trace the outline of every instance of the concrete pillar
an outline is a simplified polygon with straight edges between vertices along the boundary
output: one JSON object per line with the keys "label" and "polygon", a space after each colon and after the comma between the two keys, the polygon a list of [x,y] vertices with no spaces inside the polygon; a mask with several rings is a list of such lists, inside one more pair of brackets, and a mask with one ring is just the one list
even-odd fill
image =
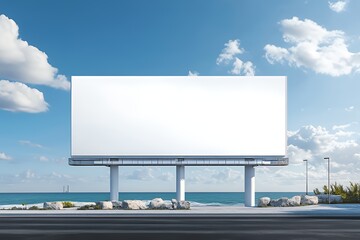
{"label": "concrete pillar", "polygon": [[176,166],[176,197],[177,201],[184,201],[185,199],[185,166],[181,165],[177,165],[179,166]]}
{"label": "concrete pillar", "polygon": [[255,167],[252,165],[247,165],[249,166],[245,166],[245,206],[248,207],[254,207],[255,205]]}
{"label": "concrete pillar", "polygon": [[119,200],[119,196],[118,181],[119,181],[118,176],[118,168],[120,168],[116,165],[112,165],[114,166],[110,166],[110,200],[113,201],[117,201]]}

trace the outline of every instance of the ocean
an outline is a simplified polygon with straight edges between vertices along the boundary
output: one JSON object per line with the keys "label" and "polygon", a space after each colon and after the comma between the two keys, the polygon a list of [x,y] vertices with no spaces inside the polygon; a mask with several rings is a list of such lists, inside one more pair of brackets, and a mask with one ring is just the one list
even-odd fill
{"label": "ocean", "polygon": [[[51,193],[0,193],[0,205],[15,204],[31,204],[40,203],[48,201],[65,201],[88,202],[104,201],[109,199],[109,192],[85,192],[57,193],[53,192]],[[244,192],[187,192],[185,198],[191,202],[192,206],[210,206],[235,205],[244,203]],[[122,192],[118,194],[120,200],[143,200],[147,201],[159,197],[165,200],[170,200],[177,197],[175,192]],[[262,197],[278,198],[283,197],[290,197],[304,194],[304,192],[256,192],[256,201]]]}

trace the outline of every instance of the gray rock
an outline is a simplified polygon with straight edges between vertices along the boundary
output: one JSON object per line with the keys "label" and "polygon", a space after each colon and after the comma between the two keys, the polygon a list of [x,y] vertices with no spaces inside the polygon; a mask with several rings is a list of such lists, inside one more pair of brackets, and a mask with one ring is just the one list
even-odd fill
{"label": "gray rock", "polygon": [[288,199],[288,206],[300,206],[301,202],[301,196],[293,196],[292,198]]}
{"label": "gray rock", "polygon": [[154,198],[156,199],[151,200],[149,204],[149,208],[152,209],[163,209],[165,204],[166,203],[162,200],[164,199],[158,198]]}
{"label": "gray rock", "polygon": [[168,203],[164,202],[161,198],[156,198],[152,200],[151,201],[149,204],[149,209],[173,209],[172,204],[173,203]]}
{"label": "gray rock", "polygon": [[268,197],[263,197],[259,199],[258,203],[258,207],[265,207],[269,206],[270,200],[272,200]]}
{"label": "gray rock", "polygon": [[316,196],[302,195],[301,198],[301,205],[317,205],[318,203],[318,197]]}
{"label": "gray rock", "polygon": [[169,209],[174,209],[172,205],[172,203],[165,203],[163,204],[161,209],[166,209],[171,210]]}
{"label": "gray rock", "polygon": [[[330,195],[330,203],[336,204],[337,203],[342,203],[343,201],[342,197],[340,196],[342,195]],[[326,194],[320,194],[322,195],[317,195],[318,199],[318,203],[328,203],[328,195]]]}
{"label": "gray rock", "polygon": [[172,209],[176,209],[177,207],[177,203],[178,203],[176,199],[172,199],[171,201]]}
{"label": "gray rock", "polygon": [[270,206],[275,207],[285,207],[289,206],[289,201],[288,201],[289,199],[285,197],[283,197],[279,199],[274,199],[270,200]]}
{"label": "gray rock", "polygon": [[124,200],[122,203],[122,205],[123,209],[132,210],[140,210],[147,209],[147,207],[145,203],[146,202],[144,202],[140,200]]}
{"label": "gray rock", "polygon": [[63,208],[63,203],[61,202],[46,202],[43,204],[43,208],[45,209],[56,210],[62,210]]}
{"label": "gray rock", "polygon": [[188,201],[178,201],[177,205],[177,209],[184,209],[189,210],[190,208],[190,202]]}
{"label": "gray rock", "polygon": [[122,201],[112,201],[113,207],[113,209],[121,209],[122,207]]}
{"label": "gray rock", "polygon": [[97,202],[96,205],[100,206],[100,209],[104,210],[108,210],[113,209],[113,205],[111,201],[99,201],[101,202]]}

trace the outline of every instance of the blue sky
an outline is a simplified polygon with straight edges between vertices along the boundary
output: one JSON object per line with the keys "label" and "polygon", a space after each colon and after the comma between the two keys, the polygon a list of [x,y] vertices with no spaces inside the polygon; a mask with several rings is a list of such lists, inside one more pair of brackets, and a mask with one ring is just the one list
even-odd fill
{"label": "blue sky", "polygon": [[[333,179],[342,183],[359,179],[360,162],[359,109],[360,31],[356,23],[360,22],[360,2],[355,0],[341,1],[298,0],[290,1],[122,1],[34,1],[6,0],[0,2],[0,121],[0,192],[35,191],[62,191],[62,185],[69,184],[73,191],[108,191],[108,168],[71,167],[66,163],[70,153],[70,95],[68,84],[72,75],[188,75],[189,71],[203,75],[288,75],[288,106],[289,154],[291,161],[289,167],[257,168],[257,191],[302,191],[304,187],[304,171],[303,158],[310,159],[310,189],[326,184],[326,165],[322,157],[330,155],[333,160]],[[187,168],[187,189],[191,191],[243,191],[243,167]],[[120,169],[120,191],[175,191],[175,168],[159,168],[130,168]],[[269,181],[273,182],[271,190],[268,186]]]}

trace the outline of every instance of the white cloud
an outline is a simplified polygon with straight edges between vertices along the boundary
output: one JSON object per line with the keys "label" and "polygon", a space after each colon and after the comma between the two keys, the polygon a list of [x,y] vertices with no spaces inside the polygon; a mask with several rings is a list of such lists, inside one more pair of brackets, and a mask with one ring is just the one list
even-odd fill
{"label": "white cloud", "polygon": [[133,172],[129,174],[125,174],[125,177],[126,179],[135,180],[145,181],[154,179],[153,172],[152,168],[151,168],[145,167],[147,168],[142,168],[134,170]]}
{"label": "white cloud", "polygon": [[0,160],[11,160],[12,158],[3,152],[0,152]]}
{"label": "white cloud", "polygon": [[288,156],[291,164],[298,164],[303,163],[303,160],[306,159],[310,159],[312,158],[312,154],[310,150],[302,149],[298,147],[291,144],[289,146],[288,144],[287,150]]}
{"label": "white cloud", "polygon": [[26,140],[19,140],[18,142],[23,145],[26,145],[32,147],[38,148],[42,148],[45,147],[40,144],[31,142],[32,141]]}
{"label": "white cloud", "polygon": [[196,71],[189,71],[188,74],[188,76],[197,76],[200,74]]}
{"label": "white cloud", "polygon": [[29,44],[25,41],[19,38],[19,27],[13,20],[4,15],[0,15],[0,77],[6,79],[14,81],[20,81],[26,83],[43,85],[66,90],[70,90],[70,84],[66,77],[63,75],[58,74],[58,69],[52,66],[48,62],[48,56],[37,48]]}
{"label": "white cloud", "polygon": [[190,182],[193,183],[212,184],[216,184],[231,183],[238,182],[240,181],[242,176],[243,176],[242,172],[228,167],[224,169],[210,168],[205,168],[201,170],[197,170],[193,171],[189,174],[190,176],[186,179]]}
{"label": "white cloud", "polygon": [[350,107],[346,107],[345,110],[345,111],[350,112],[354,110],[356,108],[353,106],[348,106]]}
{"label": "white cloud", "polygon": [[347,124],[337,125],[335,125],[331,128],[334,130],[343,130],[349,128],[351,125],[351,123]]}
{"label": "white cloud", "polygon": [[302,159],[308,159],[309,179],[309,191],[311,191],[316,187],[321,187],[326,183],[327,177],[327,160],[324,160],[324,157],[330,157],[331,169],[331,182],[337,182],[343,184],[348,185],[350,181],[357,181],[360,177],[359,171],[360,169],[360,148],[358,135],[348,130],[352,124],[335,125],[328,129],[322,126],[318,126],[306,125],[294,131],[288,131],[288,154],[290,161],[289,166],[285,167],[268,167],[272,170],[259,173],[257,168],[258,187],[266,190],[268,186],[266,184],[262,184],[261,179],[271,179],[274,185],[274,189],[286,191],[295,191],[295,189],[304,189],[305,183],[305,164]]}
{"label": "white cloud", "polygon": [[165,172],[161,174],[158,178],[164,181],[170,181],[174,179],[174,177],[172,173],[168,172]]}
{"label": "white cloud", "polygon": [[314,155],[320,156],[332,153],[332,152],[339,151],[350,148],[354,147],[358,147],[358,144],[355,139],[344,138],[342,136],[349,136],[353,134],[341,134],[341,136],[337,135],[337,131],[333,132],[328,131],[326,128],[319,126],[316,127],[311,125],[301,127],[293,136],[288,137],[288,141],[289,145],[293,145],[305,150],[309,150]]}
{"label": "white cloud", "polygon": [[240,41],[237,39],[233,40],[230,40],[226,43],[224,44],[225,48],[222,51],[218,57],[216,61],[217,64],[223,63],[227,64],[232,60],[233,60],[236,55],[241,54],[244,52],[244,49],[240,48]]}
{"label": "white cloud", "polygon": [[40,156],[39,159],[39,161],[46,162],[50,161],[49,160],[46,156]]}
{"label": "white cloud", "polygon": [[291,66],[309,68],[317,73],[324,74],[336,77],[336,76],[347,75],[360,69],[360,53],[356,52],[354,53],[349,51],[344,32],[337,30],[328,30],[310,19],[301,20],[295,16],[291,19],[285,19],[279,22],[282,28],[284,42],[291,45],[289,48],[279,47],[268,43],[264,48],[267,61],[272,64],[277,62],[282,63],[287,62]]}
{"label": "white cloud", "polygon": [[255,74],[255,70],[253,65],[252,62],[248,61],[244,63],[243,61],[236,57],[234,62],[233,64],[233,68],[231,71],[231,73],[237,75],[254,76]]}
{"label": "white cloud", "polygon": [[48,104],[45,100],[42,92],[38,91],[37,89],[31,88],[26,85],[22,83],[14,82],[10,82],[6,80],[0,80],[0,109],[15,112],[25,112],[34,113],[43,112],[48,110]]}
{"label": "white cloud", "polygon": [[65,174],[64,174],[57,172],[53,172],[46,174],[39,174],[34,171],[30,169],[26,170],[16,174],[0,175],[0,183],[10,184],[27,183],[41,183],[39,182],[48,183],[55,183],[59,184],[60,179],[62,183],[75,183],[84,182],[86,181],[82,178],[76,177]]}
{"label": "white cloud", "polygon": [[347,5],[347,1],[338,1],[334,2],[328,2],[329,6],[329,8],[333,11],[338,13],[341,12],[345,11]]}
{"label": "white cloud", "polygon": [[283,63],[287,58],[289,54],[289,52],[287,49],[283,48],[268,44],[264,47],[266,54],[265,52],[265,56],[268,62],[272,64],[273,64],[276,62],[278,62]]}
{"label": "white cloud", "polygon": [[237,75],[254,76],[255,74],[255,67],[252,62],[248,61],[244,62],[239,58],[235,56],[243,53],[244,49],[240,47],[240,42],[237,38],[236,40],[229,40],[228,43],[225,43],[225,47],[222,51],[220,55],[218,57],[216,62],[218,65],[222,63],[226,64],[226,65],[232,62],[233,67],[231,71],[230,69],[230,73]]}
{"label": "white cloud", "polygon": [[227,182],[225,183],[231,182],[235,182],[239,180],[240,180],[240,176],[242,176],[242,174],[241,172],[230,168],[227,168],[221,171],[217,171],[211,175],[211,179],[218,183],[220,183]]}

